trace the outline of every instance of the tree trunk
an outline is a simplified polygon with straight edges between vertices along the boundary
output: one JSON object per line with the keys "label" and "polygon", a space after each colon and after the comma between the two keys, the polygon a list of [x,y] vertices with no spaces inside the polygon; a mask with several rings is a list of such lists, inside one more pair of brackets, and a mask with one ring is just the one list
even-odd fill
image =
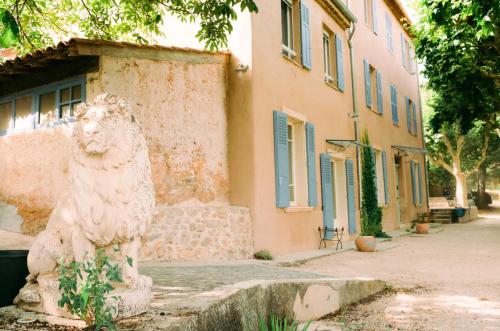
{"label": "tree trunk", "polygon": [[466,208],[468,207],[467,190],[467,178],[463,173],[459,172],[454,174],[455,179],[456,183],[456,189],[455,193],[456,201],[456,205],[460,207]]}
{"label": "tree trunk", "polygon": [[486,189],[486,168],[487,170],[486,164],[483,163],[479,168],[478,175],[478,190],[479,196],[481,196],[485,193]]}

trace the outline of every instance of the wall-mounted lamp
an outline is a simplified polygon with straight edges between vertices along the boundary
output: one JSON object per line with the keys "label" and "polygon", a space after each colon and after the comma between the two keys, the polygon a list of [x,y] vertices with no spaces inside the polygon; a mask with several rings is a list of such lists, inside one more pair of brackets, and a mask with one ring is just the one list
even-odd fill
{"label": "wall-mounted lamp", "polygon": [[249,66],[247,64],[239,63],[236,68],[235,71],[240,72],[246,72],[248,70]]}

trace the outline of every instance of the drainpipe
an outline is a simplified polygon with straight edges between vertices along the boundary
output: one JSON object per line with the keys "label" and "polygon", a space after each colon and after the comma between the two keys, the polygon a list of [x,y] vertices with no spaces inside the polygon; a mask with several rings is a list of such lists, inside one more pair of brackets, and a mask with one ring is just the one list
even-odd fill
{"label": "drainpipe", "polygon": [[[422,98],[420,90],[419,74],[418,63],[419,62],[415,61],[417,80],[417,85],[419,101],[420,121],[422,146],[425,150],[426,144],[425,145],[424,129],[423,115],[422,108],[423,110],[422,103]],[[429,182],[428,178],[427,161],[426,153],[424,151],[423,156],[424,166],[424,170],[426,185],[426,204],[428,210],[430,208],[429,201]]]}
{"label": "drainpipe", "polygon": [[[354,123],[355,141],[360,144],[359,129],[359,120],[357,102],[357,93],[355,80],[354,63],[353,45],[352,40],[356,27],[355,26],[355,22],[353,22],[349,30],[349,37],[348,42],[350,61],[351,80],[353,107],[353,112],[352,116]],[[361,180],[361,169],[360,148],[358,144],[357,143],[356,147],[357,175],[359,204],[359,209],[361,210],[362,203],[361,190],[362,185]]]}

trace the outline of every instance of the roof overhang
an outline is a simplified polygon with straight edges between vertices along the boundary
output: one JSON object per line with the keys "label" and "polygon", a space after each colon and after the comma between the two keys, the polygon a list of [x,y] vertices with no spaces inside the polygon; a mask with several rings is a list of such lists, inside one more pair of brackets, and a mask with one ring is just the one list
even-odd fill
{"label": "roof overhang", "polygon": [[227,63],[230,52],[211,52],[203,50],[155,45],[143,45],[124,42],[119,42],[73,38],[66,42],[61,42],[55,46],[38,50],[20,57],[0,63],[0,97],[9,94],[64,79],[68,77],[80,75],[91,72],[95,72],[99,70],[100,57],[108,55],[115,57],[178,61],[196,63]]}
{"label": "roof overhang", "polygon": [[351,23],[355,23],[358,21],[354,15],[341,0],[316,0],[321,6],[344,30],[350,27]]}
{"label": "roof overhang", "polygon": [[385,0],[385,2],[393,14],[398,18],[401,25],[403,27],[410,37],[414,38],[415,37],[412,31],[411,30],[412,22],[409,16],[403,6],[400,0]]}

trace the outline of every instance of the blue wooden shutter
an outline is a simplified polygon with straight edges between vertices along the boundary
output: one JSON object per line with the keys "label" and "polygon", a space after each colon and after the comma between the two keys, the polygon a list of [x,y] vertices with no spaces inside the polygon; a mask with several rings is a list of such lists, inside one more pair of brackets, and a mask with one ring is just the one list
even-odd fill
{"label": "blue wooden shutter", "polygon": [[422,187],[421,170],[420,163],[417,163],[417,170],[418,188],[418,204],[421,205],[422,205]]}
{"label": "blue wooden shutter", "polygon": [[348,226],[349,234],[356,233],[356,226],[355,203],[355,198],[354,175],[354,168],[352,160],[345,160],[346,181],[347,197],[348,221]]}
{"label": "blue wooden shutter", "polygon": [[308,69],[312,69],[311,52],[311,43],[310,30],[309,15],[309,11],[308,7],[304,3],[304,1],[301,1],[301,44],[302,62],[303,66]]}
{"label": "blue wooden shutter", "polygon": [[337,74],[338,86],[339,90],[344,91],[345,89],[344,69],[343,68],[343,42],[341,38],[337,33],[336,35],[336,56]]}
{"label": "blue wooden shutter", "polygon": [[371,86],[370,75],[370,70],[368,62],[365,58],[363,61],[364,66],[365,86],[365,93],[366,105],[371,108],[372,106]]}
{"label": "blue wooden shutter", "polygon": [[412,119],[410,107],[410,101],[409,97],[405,97],[406,108],[407,126],[408,131],[411,132],[412,128],[412,123],[411,125]]}
{"label": "blue wooden shutter", "polygon": [[305,123],[306,137],[306,142],[307,164],[308,192],[308,200],[309,206],[313,207],[317,207],[317,199],[316,176],[316,172],[315,139],[315,131],[313,123]]}
{"label": "blue wooden shutter", "polygon": [[405,45],[403,33],[401,33],[401,41],[402,55],[402,59],[403,67],[406,67],[406,56]]}
{"label": "blue wooden shutter", "polygon": [[364,17],[365,23],[368,23],[368,0],[364,0]]}
{"label": "blue wooden shutter", "polygon": [[384,151],[381,152],[382,164],[383,173],[384,189],[384,194],[385,204],[387,205],[389,200],[388,187],[388,180],[387,167],[387,163],[386,152]]}
{"label": "blue wooden shutter", "polygon": [[376,75],[376,81],[377,99],[377,104],[378,112],[381,114],[383,114],[383,107],[382,90],[382,86],[381,75],[377,70]]}
{"label": "blue wooden shutter", "polygon": [[[334,225],[334,206],[332,186],[332,173],[330,156],[323,152],[320,156],[321,179],[322,193],[323,219],[323,226],[333,229]],[[331,239],[333,234],[334,233],[326,233],[327,238]]]}
{"label": "blue wooden shutter", "polygon": [[392,22],[389,13],[386,13],[385,17],[386,21],[386,28],[387,46],[388,48],[392,53],[393,49],[392,30]]}
{"label": "blue wooden shutter", "polygon": [[372,0],[372,16],[373,32],[378,33],[378,24],[377,7],[377,0]]}
{"label": "blue wooden shutter", "polygon": [[399,124],[398,112],[397,105],[397,90],[395,86],[393,85],[391,85],[391,107],[393,123],[395,124]]}
{"label": "blue wooden shutter", "polygon": [[417,199],[416,198],[416,186],[415,169],[415,164],[413,160],[411,160],[410,163],[410,169],[412,188],[412,192],[413,204],[417,205],[416,204]]}
{"label": "blue wooden shutter", "polygon": [[416,107],[415,103],[412,103],[413,122],[413,134],[417,135],[417,116]]}
{"label": "blue wooden shutter", "polygon": [[276,201],[276,206],[279,208],[284,208],[289,206],[290,197],[289,194],[289,176],[288,135],[287,116],[284,112],[275,111],[273,112],[274,134],[275,164],[275,179]]}

